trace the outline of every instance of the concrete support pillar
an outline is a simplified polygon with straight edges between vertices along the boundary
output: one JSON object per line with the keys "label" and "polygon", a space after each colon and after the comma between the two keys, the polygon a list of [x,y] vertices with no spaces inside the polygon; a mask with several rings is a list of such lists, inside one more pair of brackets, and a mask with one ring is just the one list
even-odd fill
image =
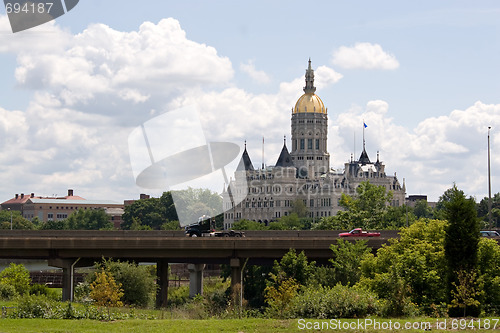
{"label": "concrete support pillar", "polygon": [[72,293],[71,282],[72,273],[71,270],[71,262],[69,262],[68,266],[66,266],[62,268],[63,272],[62,283],[62,300],[63,302],[72,300],[72,298],[71,291]]}
{"label": "concrete support pillar", "polygon": [[193,298],[194,297],[198,294],[202,295],[203,293],[203,270],[205,266],[205,264],[188,264],[188,268],[190,276],[189,293],[189,297]]}
{"label": "concrete support pillar", "polygon": [[63,272],[62,287],[62,301],[72,301],[73,297],[73,292],[72,283],[74,264],[79,260],[69,259],[62,259],[57,258],[57,259],[48,259],[48,265],[55,267],[62,268]]}
{"label": "concrete support pillar", "polygon": [[231,274],[231,289],[234,290],[234,286],[238,285],[239,283],[241,287],[241,272],[242,268],[241,261],[239,258],[231,258],[230,260]]}
{"label": "concrete support pillar", "polygon": [[168,295],[168,286],[169,282],[168,269],[168,261],[163,259],[157,261],[157,271],[156,269],[157,277],[157,283],[158,287],[156,297],[156,308],[167,307]]}

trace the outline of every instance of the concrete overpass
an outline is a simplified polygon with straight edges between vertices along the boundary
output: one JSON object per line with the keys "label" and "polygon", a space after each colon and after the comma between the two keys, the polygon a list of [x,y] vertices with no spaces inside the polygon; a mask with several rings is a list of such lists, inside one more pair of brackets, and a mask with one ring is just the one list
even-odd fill
{"label": "concrete overpass", "polygon": [[[17,259],[41,259],[48,260],[49,266],[63,268],[63,300],[73,300],[73,280],[74,268],[90,266],[104,257],[139,262],[155,262],[157,266],[157,275],[159,288],[157,296],[157,306],[167,306],[168,274],[168,263],[189,263],[190,275],[190,294],[202,293],[202,271],[206,263],[230,264],[232,272],[232,285],[241,282],[241,270],[244,261],[248,260],[248,264],[270,264],[279,259],[292,248],[298,252],[304,251],[307,257],[320,263],[327,263],[331,256],[330,244],[336,244],[339,231],[247,231],[245,238],[224,238],[212,237],[190,238],[185,236],[183,231],[67,231],[46,230],[42,231],[0,230],[0,258]],[[397,231],[387,231],[382,233],[381,237],[367,238],[369,248],[378,249],[390,238],[397,237]]]}

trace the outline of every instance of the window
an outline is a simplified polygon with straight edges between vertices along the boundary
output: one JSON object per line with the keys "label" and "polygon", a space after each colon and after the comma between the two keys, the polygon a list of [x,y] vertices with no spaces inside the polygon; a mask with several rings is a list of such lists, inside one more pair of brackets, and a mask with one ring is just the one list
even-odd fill
{"label": "window", "polygon": [[303,149],[301,150],[305,149],[305,139],[300,139],[300,149]]}
{"label": "window", "polygon": [[48,213],[47,216],[48,221],[49,220],[53,220],[53,213]]}
{"label": "window", "polygon": [[311,150],[312,150],[313,146],[313,141],[312,139],[308,139],[308,149]]}
{"label": "window", "polygon": [[319,150],[320,148],[320,141],[321,140],[317,139],[315,141],[316,150]]}

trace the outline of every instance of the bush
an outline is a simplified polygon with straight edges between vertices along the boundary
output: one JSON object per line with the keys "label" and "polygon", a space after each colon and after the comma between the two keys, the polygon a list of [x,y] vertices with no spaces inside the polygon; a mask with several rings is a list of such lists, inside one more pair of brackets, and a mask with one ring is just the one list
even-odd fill
{"label": "bush", "polygon": [[308,287],[295,297],[291,303],[291,316],[298,318],[316,318],[320,319],[333,318],[358,318],[378,313],[380,306],[379,300],[374,293],[364,290],[352,287],[344,286],[338,284],[332,288],[320,286]]}
{"label": "bush", "polygon": [[56,317],[54,311],[57,309],[56,302],[50,299],[43,295],[25,295],[20,298],[15,312],[13,317],[20,318],[52,318]]}
{"label": "bush", "polygon": [[43,295],[53,300],[58,300],[59,298],[57,291],[50,288],[44,285],[38,284],[34,284],[30,286],[29,293],[31,295],[39,295],[37,296]]}
{"label": "bush", "polygon": [[[141,306],[144,307],[153,304],[156,290],[155,276],[151,273],[150,267],[144,265],[140,266],[134,263],[115,261],[108,260],[96,265],[98,270],[102,268],[110,273],[113,277],[117,284],[120,284],[124,294],[122,299],[125,304]],[[94,274],[89,274],[91,281],[87,282],[92,283],[95,278]]]}
{"label": "bush", "polygon": [[14,286],[6,284],[0,283],[0,299],[5,300],[9,300],[13,298],[18,295]]}
{"label": "bush", "polygon": [[0,272],[0,284],[5,284],[10,285],[14,287],[17,293],[21,294],[25,294],[29,291],[31,279],[30,278],[29,271],[21,264],[17,265],[12,263],[6,268]]}
{"label": "bush", "polygon": [[174,306],[179,306],[184,304],[188,301],[189,297],[189,287],[187,286],[179,286],[181,287],[173,288],[168,288],[168,304]]}

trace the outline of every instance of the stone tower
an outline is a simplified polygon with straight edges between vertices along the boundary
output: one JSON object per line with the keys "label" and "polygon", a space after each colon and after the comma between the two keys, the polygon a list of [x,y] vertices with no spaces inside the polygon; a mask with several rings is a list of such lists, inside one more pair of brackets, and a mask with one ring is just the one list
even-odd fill
{"label": "stone tower", "polygon": [[311,60],[309,59],[308,67],[306,71],[304,93],[297,101],[295,106],[292,110],[291,124],[292,138],[292,149],[291,154],[293,163],[298,170],[298,177],[312,179],[329,172],[329,154],[327,150],[327,142],[328,122],[327,111],[320,97],[315,94],[316,89],[314,86],[314,71],[311,67]]}

